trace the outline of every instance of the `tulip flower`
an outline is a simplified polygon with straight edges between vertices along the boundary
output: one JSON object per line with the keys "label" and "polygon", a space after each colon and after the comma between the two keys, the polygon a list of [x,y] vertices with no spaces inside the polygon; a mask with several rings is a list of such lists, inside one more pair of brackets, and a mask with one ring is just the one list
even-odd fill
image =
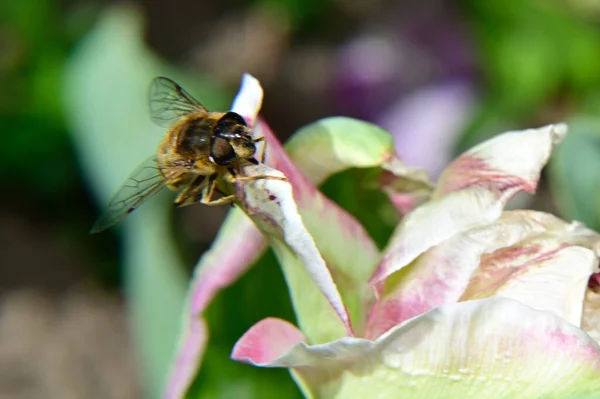
{"label": "tulip flower", "polygon": [[[232,352],[232,359],[263,367],[287,367],[306,398],[574,398],[578,395],[600,395],[600,331],[598,273],[600,235],[577,222],[569,223],[547,213],[528,210],[504,211],[507,201],[520,191],[534,193],[544,164],[568,131],[564,124],[504,133],[477,146],[457,158],[444,171],[435,186],[421,170],[408,167],[396,157],[391,135],[376,126],[347,118],[328,118],[299,131],[282,149],[264,121],[256,119],[263,93],[256,80],[247,75],[232,110],[240,113],[268,143],[266,164],[246,166],[245,173],[285,176],[288,180],[260,179],[235,185],[236,205],[210,251],[203,256],[191,286],[184,334],[165,397],[182,398],[199,367],[207,338],[202,313],[215,293],[243,273],[269,244],[282,266],[299,326],[272,317],[258,322],[239,339]],[[332,174],[347,168],[379,166],[386,174],[384,189],[404,215],[382,254],[358,221],[325,197],[314,187]]]}

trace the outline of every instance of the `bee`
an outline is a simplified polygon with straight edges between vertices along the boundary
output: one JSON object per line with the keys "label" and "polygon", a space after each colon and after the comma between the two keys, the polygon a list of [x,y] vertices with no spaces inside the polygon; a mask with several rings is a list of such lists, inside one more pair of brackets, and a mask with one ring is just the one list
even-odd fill
{"label": "bee", "polygon": [[[145,201],[166,187],[178,192],[174,204],[179,207],[193,204],[198,202],[208,205],[219,205],[233,202],[235,195],[225,195],[217,188],[217,178],[222,176],[231,183],[254,180],[265,178],[284,179],[269,175],[242,176],[242,164],[247,163],[257,164],[260,162],[254,158],[257,143],[263,141],[263,137],[253,138],[251,129],[242,116],[234,112],[210,112],[198,101],[172,80],[164,77],[156,77],[150,87],[149,102],[151,119],[159,125],[168,129],[158,148],[157,153],[139,166],[126,180],[109,202],[104,212],[92,227],[91,233],[97,233],[110,228],[136,209]],[[212,198],[216,191],[224,196],[217,199]],[[264,145],[260,161],[264,162]]]}

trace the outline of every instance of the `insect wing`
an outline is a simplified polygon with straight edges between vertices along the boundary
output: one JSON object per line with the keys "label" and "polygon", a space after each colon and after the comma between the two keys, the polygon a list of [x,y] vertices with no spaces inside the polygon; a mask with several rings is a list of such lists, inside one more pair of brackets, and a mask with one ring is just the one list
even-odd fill
{"label": "insect wing", "polygon": [[165,77],[158,77],[153,80],[150,88],[149,99],[149,103],[151,118],[156,124],[165,127],[169,127],[175,122],[188,115],[201,112],[202,113],[208,112],[204,106],[175,82]]}
{"label": "insect wing", "polygon": [[92,228],[91,233],[97,233],[107,229],[119,222],[126,216],[137,208],[142,203],[166,186],[167,183],[163,177],[156,162],[156,158],[152,157],[139,166],[126,180],[109,202],[104,212],[96,222]]}

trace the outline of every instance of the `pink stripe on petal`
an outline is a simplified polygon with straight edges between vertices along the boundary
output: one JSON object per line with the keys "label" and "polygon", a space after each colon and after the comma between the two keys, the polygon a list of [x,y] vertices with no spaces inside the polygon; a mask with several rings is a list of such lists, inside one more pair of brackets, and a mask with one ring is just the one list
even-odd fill
{"label": "pink stripe on petal", "polygon": [[[444,193],[447,193],[464,189],[473,186],[482,186],[495,189],[502,193],[508,191],[507,196],[512,196],[514,192],[523,191],[533,194],[537,187],[537,179],[531,180],[516,176],[507,175],[501,171],[493,169],[486,160],[465,153],[449,165],[447,176],[443,177]],[[439,196],[440,191],[436,192]]]}
{"label": "pink stripe on petal", "polygon": [[583,304],[588,279],[598,261],[592,251],[586,248],[570,244],[564,240],[549,239],[545,237],[539,237],[511,248],[497,251],[490,256],[484,256],[480,266],[460,300],[470,300],[495,296],[499,296],[514,299],[537,310],[549,310],[575,326],[581,326]]}
{"label": "pink stripe on petal", "polygon": [[596,291],[596,292],[600,291],[600,273],[595,273],[591,275],[589,279],[588,286],[592,291]]}
{"label": "pink stripe on petal", "polygon": [[[495,255],[484,255],[492,252],[498,256],[501,252],[523,255],[535,250],[533,248],[511,247],[521,241],[545,232],[550,229],[568,229],[568,224],[549,214],[532,211],[505,211],[496,222],[469,230],[459,234],[430,249],[415,260],[406,268],[401,278],[393,283],[388,283],[384,292],[380,289],[382,295],[378,304],[371,309],[367,333],[367,338],[374,339],[392,327],[438,306],[457,302],[469,284],[473,274],[479,266],[482,258],[490,259]],[[482,278],[489,278],[485,273]]]}
{"label": "pink stripe on petal", "polygon": [[374,274],[370,277],[369,284],[374,287],[376,283],[383,281],[390,275],[402,269],[408,265],[424,252],[457,234],[472,228],[492,222],[500,216],[502,208],[498,202],[495,193],[479,187],[471,187],[467,189],[452,193],[439,199],[430,201],[417,208],[405,217],[397,227]]}
{"label": "pink stripe on petal", "polygon": [[590,289],[587,289],[584,304],[581,329],[589,335],[596,343],[600,344],[600,292],[596,292]]}
{"label": "pink stripe on petal", "polygon": [[535,189],[541,170],[547,161],[554,146],[558,144],[567,133],[567,125],[559,124],[517,132],[504,133],[475,147],[459,157],[444,171],[430,201],[420,207],[404,218],[394,234],[377,269],[369,281],[371,285],[402,269],[423,252],[458,233],[480,225],[492,222],[499,217],[503,208],[511,197],[519,191],[524,190],[531,191]]}
{"label": "pink stripe on petal", "polygon": [[567,127],[563,124],[557,124],[535,129],[509,132],[499,135],[476,146],[460,156],[448,166],[442,175],[433,197],[439,197],[458,190],[473,186],[480,186],[499,191],[500,198],[506,200],[520,190],[524,190],[531,193],[535,191],[541,170],[546,163],[554,147],[558,145],[567,132]]}
{"label": "pink stripe on petal", "polygon": [[558,329],[543,331],[532,329],[523,334],[523,342],[538,342],[540,346],[544,346],[550,352],[564,352],[566,351],[575,352],[580,359],[585,360],[591,365],[595,365],[597,370],[600,371],[599,357],[600,351],[598,345],[591,342],[583,342],[581,336],[574,335]]}
{"label": "pink stripe on petal", "polygon": [[231,356],[234,360],[256,364],[268,363],[282,356],[295,345],[301,342],[306,342],[306,339],[300,330],[287,321],[275,318],[268,318],[259,322],[252,327],[238,340],[233,349]]}
{"label": "pink stripe on petal", "polygon": [[200,367],[202,357],[208,338],[207,327],[205,321],[200,318],[192,320],[187,331],[185,333],[183,340],[172,367],[169,380],[164,397],[166,399],[176,399],[183,398]]}
{"label": "pink stripe on petal", "polygon": [[[343,298],[354,297],[352,302],[357,302],[354,298],[359,297],[359,302],[365,303],[372,299],[372,293],[366,286],[361,291],[357,289],[368,277],[380,256],[379,250],[362,225],[342,208],[322,194],[297,167],[289,157],[266,123],[259,118],[256,125],[257,134],[266,137],[267,151],[266,163],[285,174],[288,178],[293,188],[293,195],[304,223],[306,227],[313,237],[322,255],[326,260],[329,271],[334,278],[344,276],[336,282]],[[365,320],[355,321],[359,325]],[[352,330],[347,326],[349,332]]]}
{"label": "pink stripe on petal", "polygon": [[[286,266],[294,264],[294,269],[299,267],[303,268],[310,280],[299,277],[303,284],[311,284],[310,279],[326,298],[341,320],[348,335],[354,335],[350,317],[328,267],[317,247],[315,241],[306,228],[300,215],[292,193],[293,189],[289,180],[257,179],[248,183],[244,182],[236,184],[238,204],[271,239],[271,243],[280,261],[292,290],[298,289],[295,279],[299,275],[294,271],[286,272]],[[242,166],[244,173],[249,176],[264,175],[270,175],[280,177],[284,176],[281,172],[261,164],[255,165],[250,164]],[[310,309],[310,315],[306,313],[298,314],[302,326],[302,321],[310,322],[315,326],[324,325],[324,320],[311,317],[316,309]],[[312,303],[321,308],[328,305]],[[318,309],[321,317],[327,315]]]}
{"label": "pink stripe on petal", "polygon": [[263,235],[249,218],[238,209],[232,209],[214,242],[210,249],[204,253],[196,267],[191,290],[191,310],[192,318],[197,317],[203,313],[209,303],[219,290],[230,285],[249,269],[262,254],[267,245]]}

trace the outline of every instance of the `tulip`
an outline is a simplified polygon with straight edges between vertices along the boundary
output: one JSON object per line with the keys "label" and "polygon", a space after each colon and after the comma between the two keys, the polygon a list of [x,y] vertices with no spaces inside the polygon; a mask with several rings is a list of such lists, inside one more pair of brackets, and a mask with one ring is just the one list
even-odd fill
{"label": "tulip", "polygon": [[[535,192],[542,169],[554,148],[568,132],[564,124],[501,134],[460,155],[444,171],[434,186],[423,171],[408,167],[396,157],[391,135],[376,126],[347,118],[328,118],[299,131],[283,149],[264,121],[256,118],[263,94],[257,81],[247,75],[232,110],[240,113],[268,143],[266,165],[247,165],[244,173],[286,176],[287,180],[262,179],[235,184],[237,210],[233,210],[210,251],[200,261],[190,291],[185,332],[173,370],[166,398],[181,398],[197,372],[207,338],[202,313],[215,293],[243,273],[269,244],[282,266],[299,326],[272,317],[258,322],[239,339],[232,352],[232,359],[263,367],[287,367],[306,398],[567,398],[600,394],[600,331],[598,273],[600,235],[577,222],[569,223],[547,213],[528,210],[504,211],[507,201],[520,191]],[[387,174],[385,190],[404,215],[382,254],[359,222],[321,194],[314,185],[346,167],[381,167]]]}

